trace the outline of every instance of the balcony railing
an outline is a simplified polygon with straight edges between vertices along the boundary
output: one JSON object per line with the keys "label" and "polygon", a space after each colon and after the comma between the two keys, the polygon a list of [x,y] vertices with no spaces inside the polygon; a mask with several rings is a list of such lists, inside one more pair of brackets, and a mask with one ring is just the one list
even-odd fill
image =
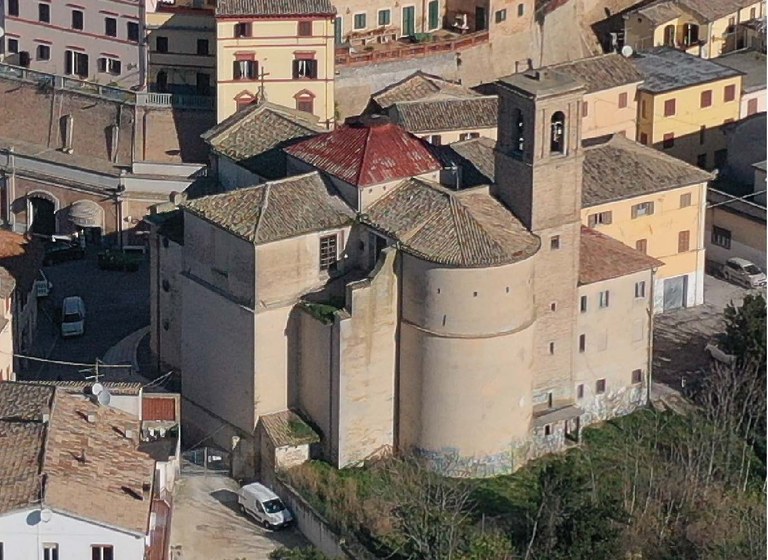
{"label": "balcony railing", "polygon": [[382,62],[420,57],[441,53],[459,51],[480,44],[488,42],[488,30],[447,39],[415,44],[386,43],[380,47],[374,47],[369,51],[351,53],[349,48],[336,49],[335,60],[336,65],[340,66],[363,63]]}
{"label": "balcony railing", "polygon": [[104,85],[84,80],[41,72],[22,67],[0,63],[0,78],[8,78],[36,84],[40,90],[62,90],[73,91],[124,103],[141,106],[177,108],[182,109],[211,110],[215,108],[215,98],[202,96],[170,94],[147,92],[135,92],[131,90],[117,87]]}

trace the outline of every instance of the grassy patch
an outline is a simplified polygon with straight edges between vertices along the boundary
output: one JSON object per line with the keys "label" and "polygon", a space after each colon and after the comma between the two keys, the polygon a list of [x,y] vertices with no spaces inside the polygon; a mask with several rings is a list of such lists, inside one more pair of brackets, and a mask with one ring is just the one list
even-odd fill
{"label": "grassy patch", "polygon": [[336,312],[344,308],[345,302],[344,298],[331,298],[324,302],[316,302],[302,301],[301,303],[302,307],[308,311],[312,316],[319,320],[324,324],[329,324],[333,323]]}

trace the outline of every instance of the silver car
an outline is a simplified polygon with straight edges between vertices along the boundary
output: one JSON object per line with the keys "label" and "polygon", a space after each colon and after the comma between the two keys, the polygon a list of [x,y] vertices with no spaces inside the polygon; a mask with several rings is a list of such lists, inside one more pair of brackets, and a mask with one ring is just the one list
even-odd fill
{"label": "silver car", "polygon": [[745,259],[733,257],[727,260],[722,269],[723,277],[727,280],[739,284],[748,288],[766,287],[766,275],[753,263]]}

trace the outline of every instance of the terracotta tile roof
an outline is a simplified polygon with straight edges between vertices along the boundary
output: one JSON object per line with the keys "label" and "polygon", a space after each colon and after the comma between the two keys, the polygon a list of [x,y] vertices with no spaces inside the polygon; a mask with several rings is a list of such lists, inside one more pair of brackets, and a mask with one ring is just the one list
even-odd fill
{"label": "terracotta tile roof", "polygon": [[396,103],[389,108],[388,113],[392,120],[410,132],[415,133],[437,132],[451,130],[473,130],[483,128],[496,128],[498,117],[498,98],[494,95],[474,98],[462,99],[434,99]]}
{"label": "terracotta tile roof", "polygon": [[28,240],[22,235],[6,230],[0,230],[0,294],[6,297],[12,293],[14,285],[9,284],[8,280],[12,280],[22,293],[29,293],[42,265],[43,256],[43,245],[37,240]]}
{"label": "terracotta tile roof", "polygon": [[337,12],[329,0],[217,0],[216,11],[216,16],[235,16],[239,15],[256,17],[261,16],[308,15],[332,15]]}
{"label": "terracotta tile roof", "polygon": [[660,0],[644,6],[630,12],[626,15],[635,14],[640,14],[654,24],[663,24],[686,13],[677,0]]}
{"label": "terracotta tile roof", "polygon": [[320,442],[320,436],[296,413],[290,410],[285,410],[277,413],[260,416],[259,420],[270,439],[275,447],[293,446]]}
{"label": "terracotta tile roof", "polygon": [[665,23],[681,15],[687,11],[700,18],[703,22],[711,22],[754,4],[754,0],[658,0],[629,13],[641,13],[651,21],[657,24]]}
{"label": "terracotta tile roof", "polygon": [[[6,382],[0,384],[0,488],[0,513],[26,508],[41,502],[47,507],[88,520],[136,533],[145,534],[148,528],[151,499],[142,499],[143,488],[151,491],[155,461],[137,449],[140,424],[137,418],[111,407],[102,407],[81,396],[51,386]],[[127,430],[133,430],[134,439],[123,437]],[[46,425],[43,421],[42,413],[50,414]],[[95,422],[87,421],[90,414]]]}
{"label": "terracotta tile roof", "polygon": [[460,191],[451,191],[436,184],[416,179],[410,179],[402,183],[394,190],[373,204],[362,218],[363,222],[400,242],[403,250],[416,256],[432,262],[461,267],[486,267],[512,263],[528,258],[539,249],[540,240],[526,229],[513,214],[483,188]]}
{"label": "terracotta tile roof", "polygon": [[713,81],[740,76],[741,72],[721,65],[715,62],[668,47],[655,47],[635,54],[631,59],[644,78],[644,82],[638,88],[652,93],[659,93],[688,87]]}
{"label": "terracotta tile roof", "polygon": [[386,117],[362,117],[356,122],[346,124],[331,132],[302,141],[285,149],[287,153],[315,167],[352,185],[363,187],[404,179],[441,169],[441,164],[431,152],[427,144],[396,125],[390,123]]}
{"label": "terracotta tile roof", "polygon": [[[30,385],[39,385],[53,387],[57,387],[64,391],[74,394],[87,394],[87,390],[91,387],[93,383],[89,381],[57,381],[35,380],[18,382]],[[138,382],[115,382],[101,381],[100,383],[113,395],[119,395],[136,396],[140,394],[142,388],[142,384]]]}
{"label": "terracotta tile roof", "polygon": [[457,165],[461,169],[460,184],[462,188],[483,185],[489,185],[494,182],[495,170],[495,149],[496,141],[485,137],[481,137],[432,148],[445,168]]}
{"label": "terracotta tile roof", "polygon": [[583,285],[607,280],[662,266],[664,263],[640,252],[612,238],[582,225],[581,231],[580,252],[579,283]]}
{"label": "terracotta tile roof", "polygon": [[608,202],[667,190],[712,180],[712,174],[662,152],[642,145],[615,134],[606,141],[585,147],[584,154],[582,193],[582,206],[585,208]]}
{"label": "terracotta tile roof", "polygon": [[188,201],[183,205],[183,209],[224,229],[235,235],[255,244],[262,244],[312,232],[341,226],[351,222],[354,214],[330,188],[316,171],[308,174],[297,176]]}
{"label": "terracotta tile roof", "polygon": [[635,67],[631,60],[617,53],[610,53],[550,66],[548,68],[566,74],[572,78],[581,81],[585,84],[587,93],[609,89],[633,83],[642,82],[643,76]]}
{"label": "terracotta tile roof", "polygon": [[305,112],[294,110],[269,103],[261,103],[246,108],[236,113],[202,135],[203,140],[211,146],[212,151],[224,155],[257,174],[268,179],[282,178],[286,175],[284,147],[301,139],[327,131],[319,126],[317,118]]}
{"label": "terracotta tile roof", "polygon": [[472,98],[481,95],[461,85],[421,71],[417,71],[409,76],[373,94],[370,98],[382,109],[386,109],[395,103],[444,97],[463,98]]}

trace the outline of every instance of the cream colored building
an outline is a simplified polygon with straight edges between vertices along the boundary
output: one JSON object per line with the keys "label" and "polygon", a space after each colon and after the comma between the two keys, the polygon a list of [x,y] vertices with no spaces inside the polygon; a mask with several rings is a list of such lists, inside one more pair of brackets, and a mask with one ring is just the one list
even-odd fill
{"label": "cream colored building", "polygon": [[423,2],[403,2],[359,0],[342,0],[333,2],[337,12],[334,25],[334,33],[337,45],[348,44],[354,47],[363,47],[373,44],[379,44],[397,40],[401,37],[440,30],[443,26],[443,18],[445,10],[445,0],[427,0]]}
{"label": "cream colored building", "polygon": [[317,116],[325,127],[332,128],[334,121],[334,19],[336,12],[329,0],[309,0],[305,2],[250,0],[221,0],[216,7],[217,123],[222,121],[243,107],[264,99],[276,104],[304,111]]}
{"label": "cream colored building", "polygon": [[[579,439],[581,426],[630,411],[647,401],[653,273],[663,263],[581,225],[583,151],[580,134],[584,85],[560,73],[508,77],[499,83],[499,139],[495,156],[496,184],[460,187],[440,184],[443,166],[426,143],[381,117],[369,116],[286,147],[288,177],[193,200],[182,205],[184,224],[181,352],[186,429],[234,450],[236,476],[251,474],[278,462],[263,440],[286,410],[293,410],[319,432],[321,455],[339,467],[357,464],[371,456],[392,451],[414,452],[428,459],[435,470],[458,476],[486,476],[513,471],[533,457],[560,450]],[[580,318],[582,295],[599,306]],[[601,339],[601,332],[620,317],[623,325]]]}
{"label": "cream colored building", "polygon": [[751,0],[657,0],[625,14],[625,44],[635,49],[645,50],[653,47],[664,46],[675,48],[703,58],[714,58],[724,53],[739,24],[748,21],[764,17],[764,2]]}

